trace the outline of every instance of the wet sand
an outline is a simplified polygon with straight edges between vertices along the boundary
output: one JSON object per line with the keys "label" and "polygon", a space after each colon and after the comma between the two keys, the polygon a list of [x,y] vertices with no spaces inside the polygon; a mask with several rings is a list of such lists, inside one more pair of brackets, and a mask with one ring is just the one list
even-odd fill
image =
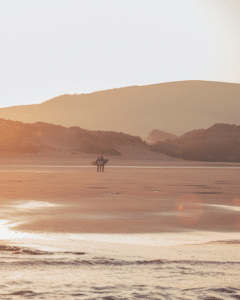
{"label": "wet sand", "polygon": [[[56,158],[51,160],[46,158],[39,161],[32,159],[0,160],[1,165],[0,176],[1,194],[0,192],[1,212],[0,218],[8,220],[15,225],[15,230],[35,232],[84,233],[141,233],[180,232],[186,230],[195,230],[229,232],[240,232],[240,172],[239,165],[189,163],[177,164],[162,164],[162,168],[139,168],[127,167],[127,160],[120,167],[116,166],[117,162],[107,165],[104,173],[97,173],[95,167],[90,167],[91,157],[83,158],[78,166],[76,158]],[[146,165],[146,161],[138,164]],[[154,164],[161,167],[161,163]]]}

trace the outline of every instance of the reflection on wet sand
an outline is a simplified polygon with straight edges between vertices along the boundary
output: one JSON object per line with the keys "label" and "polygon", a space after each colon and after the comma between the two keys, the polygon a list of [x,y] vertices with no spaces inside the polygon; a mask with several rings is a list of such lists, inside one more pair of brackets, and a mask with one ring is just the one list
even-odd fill
{"label": "reflection on wet sand", "polygon": [[43,173],[35,172],[31,167],[28,172],[14,171],[10,170],[0,174],[0,183],[2,187],[1,200],[1,218],[17,224],[16,230],[36,232],[95,233],[138,233],[177,232],[184,230],[235,231],[239,230],[238,199],[240,194],[239,175],[238,169],[216,168],[152,168],[110,168],[103,174],[95,174],[92,168],[72,168],[68,165],[68,168],[53,168],[50,173],[44,173],[47,169],[43,169]]}

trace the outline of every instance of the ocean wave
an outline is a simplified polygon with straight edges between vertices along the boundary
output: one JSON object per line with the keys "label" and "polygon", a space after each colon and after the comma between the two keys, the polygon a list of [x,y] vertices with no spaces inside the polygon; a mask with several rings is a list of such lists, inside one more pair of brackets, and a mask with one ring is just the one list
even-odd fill
{"label": "ocean wave", "polygon": [[[58,253],[56,252],[46,251],[38,250],[34,249],[22,248],[16,246],[4,245],[0,245],[0,253],[8,252],[14,254],[21,254],[36,255],[52,255]],[[85,255],[85,252],[73,252],[66,251],[62,252],[57,252],[59,253],[68,254],[81,255]]]}
{"label": "ocean wave", "polygon": [[25,248],[21,248],[16,246],[4,245],[0,245],[0,251],[3,252],[12,252],[14,254],[21,254],[38,255],[50,255],[54,253],[52,252],[50,252],[38,250],[34,250]]}
{"label": "ocean wave", "polygon": [[[68,257],[64,258],[64,256],[53,259],[48,258],[44,259],[24,259],[19,257],[19,260],[11,260],[12,257],[8,257],[10,260],[7,260],[6,257],[0,260],[0,266],[13,265],[17,266],[38,265],[84,265],[99,266],[97,265],[104,266],[132,266],[137,265],[135,266],[144,265],[183,265],[187,266],[187,265],[191,266],[212,265],[212,266],[217,265],[221,266],[228,265],[240,265],[240,262],[229,261],[227,262],[214,261],[182,260],[167,260],[163,259],[163,260],[159,259],[151,260],[134,260],[129,261],[125,260],[103,259],[93,259],[95,258],[87,259],[72,259]],[[184,269],[186,267],[180,267]],[[71,253],[76,254],[77,253]]]}
{"label": "ocean wave", "polygon": [[21,290],[16,292],[11,293],[1,294],[0,295],[8,295],[23,296],[34,296],[39,295],[39,294],[32,291],[25,290]]}

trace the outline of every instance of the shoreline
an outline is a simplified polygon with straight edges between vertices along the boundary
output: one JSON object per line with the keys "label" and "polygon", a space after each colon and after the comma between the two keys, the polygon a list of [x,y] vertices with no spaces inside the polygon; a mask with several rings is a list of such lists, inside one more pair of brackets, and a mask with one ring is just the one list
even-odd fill
{"label": "shoreline", "polygon": [[[147,263],[153,260],[158,260],[164,263],[167,262],[189,262],[191,261],[199,263],[203,262],[214,263],[235,263],[240,261],[240,254],[239,250],[240,238],[240,234],[231,233],[201,232],[197,231],[195,232],[190,232],[170,234],[169,233],[151,234],[78,234],[56,233],[28,234],[28,233],[16,232],[12,238],[1,240],[0,247],[0,252],[7,252],[16,255],[27,255],[35,256],[61,254],[67,253],[77,255],[81,255],[84,260],[94,256],[101,257],[101,255],[108,259],[114,259],[127,261],[138,260],[142,260]],[[225,240],[218,240],[223,237]]]}

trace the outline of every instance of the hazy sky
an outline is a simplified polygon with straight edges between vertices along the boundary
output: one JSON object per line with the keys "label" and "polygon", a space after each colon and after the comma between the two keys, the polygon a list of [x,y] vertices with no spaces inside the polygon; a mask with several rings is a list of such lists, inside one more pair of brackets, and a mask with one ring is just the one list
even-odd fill
{"label": "hazy sky", "polygon": [[85,93],[119,87],[135,85],[144,85],[171,81],[190,80],[206,80],[232,82],[240,83],[240,0],[20,0],[0,0],[0,107],[16,105],[38,103],[62,94]]}

